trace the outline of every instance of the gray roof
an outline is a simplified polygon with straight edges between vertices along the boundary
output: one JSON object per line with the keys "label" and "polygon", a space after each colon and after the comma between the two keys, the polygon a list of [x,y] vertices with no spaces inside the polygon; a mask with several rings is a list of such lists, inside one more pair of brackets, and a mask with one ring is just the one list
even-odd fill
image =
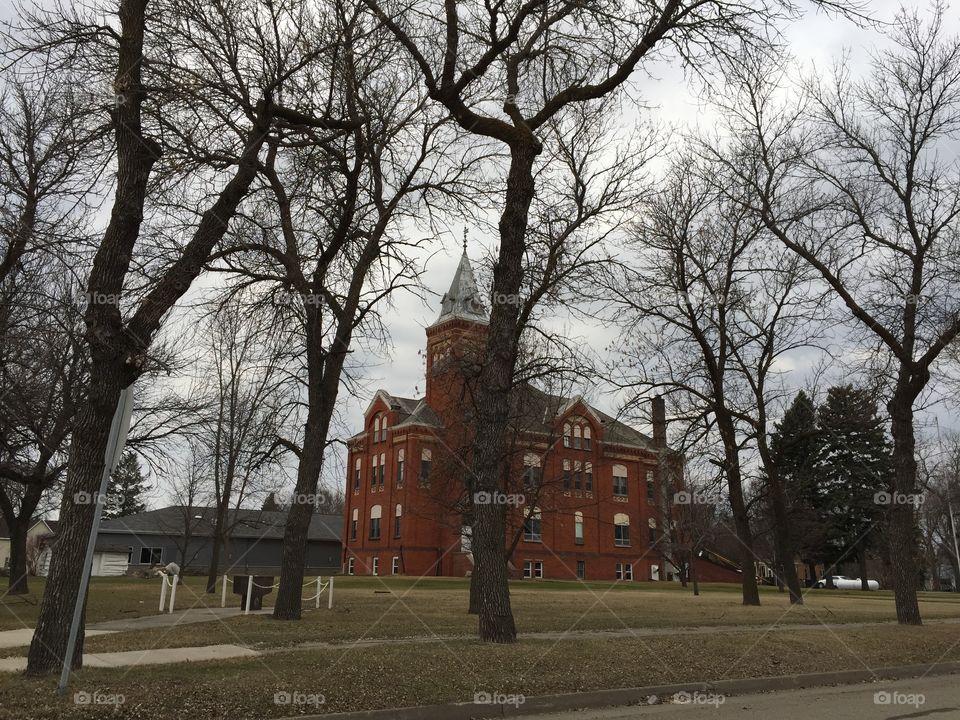
{"label": "gray roof", "polygon": [[[184,506],[172,506],[123,517],[103,520],[99,533],[112,534],[134,533],[140,535],[166,535],[183,533],[185,525],[189,521],[192,534],[198,537],[208,537],[212,535],[216,514],[215,507],[188,508]],[[254,509],[230,510],[228,522],[233,526],[231,538],[252,538],[283,539],[287,511],[265,511]],[[340,540],[342,534],[343,518],[338,515],[315,514],[312,517],[307,536],[309,540]]]}
{"label": "gray roof", "polygon": [[413,411],[399,422],[394,425],[394,427],[412,425],[424,426],[442,428],[442,423],[434,410],[426,403],[425,399],[420,399]]}
{"label": "gray roof", "polygon": [[456,318],[486,323],[488,319],[486,309],[481,298],[471,264],[464,248],[459,264],[447,293],[443,297],[441,303],[441,310],[436,323],[440,323],[449,319]]}

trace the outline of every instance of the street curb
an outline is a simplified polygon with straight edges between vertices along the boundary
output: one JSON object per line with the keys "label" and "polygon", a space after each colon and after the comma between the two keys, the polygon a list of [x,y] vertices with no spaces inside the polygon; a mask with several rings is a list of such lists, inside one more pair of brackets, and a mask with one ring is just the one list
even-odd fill
{"label": "street curb", "polygon": [[960,673],[960,661],[933,664],[924,664],[888,667],[871,670],[854,670],[676,684],[668,685],[603,690],[532,697],[528,697],[522,705],[480,705],[473,703],[463,703],[395,708],[368,711],[292,716],[283,720],[475,720],[482,718],[495,718],[617,706],[648,705],[650,696],[668,697],[681,692],[694,693],[710,693],[731,696],[837,685],[870,683],[879,680],[900,680],[915,677]]}

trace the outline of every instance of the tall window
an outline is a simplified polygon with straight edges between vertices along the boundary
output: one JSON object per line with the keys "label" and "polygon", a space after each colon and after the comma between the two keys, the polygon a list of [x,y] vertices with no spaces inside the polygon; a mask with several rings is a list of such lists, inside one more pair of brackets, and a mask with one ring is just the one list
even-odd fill
{"label": "tall window", "polygon": [[420,482],[421,486],[428,486],[430,483],[430,476],[432,461],[432,451],[429,449],[423,449],[421,453],[420,474]]}
{"label": "tall window", "polygon": [[568,424],[564,424],[563,429],[563,446],[567,448],[571,447],[571,426]]}
{"label": "tall window", "polygon": [[576,567],[576,574],[578,579],[585,579],[585,561],[578,559]]}
{"label": "tall window", "polygon": [[585,450],[592,450],[592,440],[591,429],[589,425],[585,425],[583,429],[583,446]]}
{"label": "tall window", "polygon": [[354,488],[354,493],[358,494],[360,490],[361,478],[361,470],[362,460],[358,457],[355,461]]}
{"label": "tall window", "polygon": [[370,484],[371,490],[375,490],[377,485],[377,468],[378,456],[374,454],[371,459],[371,480]]}
{"label": "tall window", "polygon": [[380,489],[382,490],[384,486],[385,482],[385,454],[381,453],[379,461],[379,481]]}
{"label": "tall window", "polygon": [[577,425],[573,427],[573,445],[574,449],[580,449],[582,445],[581,441],[582,439],[582,431],[581,426]]}
{"label": "tall window", "polygon": [[380,417],[381,416],[377,415],[374,420],[373,433],[373,443],[379,442],[380,436]]}
{"label": "tall window", "polygon": [[541,461],[539,456],[533,453],[525,453],[524,458],[524,467],[523,478],[524,486],[529,489],[535,489],[540,487],[541,483]]}
{"label": "tall window", "polygon": [[355,560],[353,557],[349,557],[347,563],[347,575],[354,575],[354,568]]}
{"label": "tall window", "polygon": [[405,450],[401,448],[398,450],[397,459],[396,473],[397,487],[402,489],[404,480],[404,472]]}
{"label": "tall window", "polygon": [[617,497],[627,497],[628,493],[627,476],[627,468],[623,465],[613,465],[613,495]]}
{"label": "tall window", "polygon": [[380,442],[385,442],[387,436],[388,416],[386,415],[381,416],[380,437]]}
{"label": "tall window", "polygon": [[382,509],[380,505],[374,505],[371,509],[369,539],[374,540],[379,540],[381,535],[381,521]]}
{"label": "tall window", "polygon": [[614,538],[616,547],[630,547],[629,528],[629,517],[625,514],[619,513],[614,516],[614,525],[615,533]]}
{"label": "tall window", "polygon": [[401,528],[402,508],[402,504],[397,504],[395,508],[394,537],[398,539],[401,535]]}
{"label": "tall window", "polygon": [[655,518],[648,518],[648,535],[649,543],[652,545],[656,544],[657,540],[657,523]]}
{"label": "tall window", "polygon": [[591,462],[586,462],[584,467],[585,473],[585,491],[589,492],[593,492],[593,468]]}
{"label": "tall window", "polygon": [[372,575],[377,576],[379,573],[379,558],[375,556],[372,560]]}
{"label": "tall window", "polygon": [[582,465],[581,461],[574,461],[574,482],[573,486],[575,490],[579,492],[582,487]]}
{"label": "tall window", "polygon": [[541,519],[541,514],[538,508],[534,508],[530,515],[524,520],[524,540],[530,542],[541,542],[542,538]]}
{"label": "tall window", "polygon": [[578,510],[575,514],[575,543],[579,545],[584,544],[584,526],[583,513]]}
{"label": "tall window", "polygon": [[648,470],[645,475],[646,487],[647,499],[654,500],[656,496],[655,489],[654,479],[654,475],[653,471]]}
{"label": "tall window", "polygon": [[571,484],[571,465],[570,461],[565,459],[563,462],[563,490],[570,490]]}
{"label": "tall window", "polygon": [[391,575],[398,575],[400,566],[400,560],[399,556],[393,556],[392,560]]}
{"label": "tall window", "polygon": [[356,540],[358,531],[358,509],[356,508],[352,510],[351,529],[351,540]]}

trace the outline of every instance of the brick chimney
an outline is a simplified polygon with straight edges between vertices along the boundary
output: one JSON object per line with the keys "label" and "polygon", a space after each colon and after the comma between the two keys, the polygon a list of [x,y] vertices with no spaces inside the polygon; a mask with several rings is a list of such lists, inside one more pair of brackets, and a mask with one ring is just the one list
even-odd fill
{"label": "brick chimney", "polygon": [[665,402],[663,396],[657,395],[651,400],[651,411],[654,445],[659,449],[666,448],[667,444]]}

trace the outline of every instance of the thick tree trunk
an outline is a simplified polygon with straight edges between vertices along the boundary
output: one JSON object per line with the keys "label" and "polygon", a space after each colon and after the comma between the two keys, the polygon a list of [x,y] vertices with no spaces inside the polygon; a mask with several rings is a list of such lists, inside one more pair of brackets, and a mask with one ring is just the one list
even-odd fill
{"label": "thick tree trunk", "polygon": [[220,557],[224,547],[226,533],[224,529],[227,522],[226,509],[226,503],[222,502],[218,502],[216,517],[216,525],[213,537],[213,546],[211,550],[211,557],[208,572],[206,590],[207,593],[215,593],[217,580],[219,576]]}
{"label": "thick tree trunk", "polygon": [[859,569],[861,582],[861,591],[869,591],[867,562],[866,553],[866,549],[861,545],[858,546],[857,555]]}
{"label": "thick tree trunk", "polygon": [[29,514],[26,520],[17,519],[17,521],[11,524],[8,519],[8,527],[10,534],[10,563],[7,595],[19,595],[28,593],[27,550],[27,532],[29,528]]}
{"label": "thick tree trunk", "polygon": [[[508,462],[506,446],[511,395],[517,359],[519,307],[518,299],[523,277],[523,261],[529,208],[535,192],[533,164],[542,147],[534,137],[528,137],[513,146],[502,215],[499,222],[500,246],[493,279],[492,302],[486,347],[478,386],[485,391],[476,396],[477,430],[474,440],[473,461],[475,489],[492,494],[501,490],[504,463]],[[474,504],[473,547],[475,565],[472,583],[476,584],[479,603],[479,635],[481,640],[502,643],[516,641],[516,629],[511,607],[506,556],[506,507],[501,504]]]}
{"label": "thick tree trunk", "polygon": [[[902,624],[922,625],[916,590],[917,566],[915,508],[912,503],[896,502],[890,505],[888,528],[887,526],[892,581],[898,622]],[[916,491],[915,437],[913,423],[913,395],[904,388],[902,381],[887,406],[892,420],[894,484],[895,492],[902,495],[914,495]]]}
{"label": "thick tree trunk", "polygon": [[[91,368],[91,392],[77,419],[71,443],[69,464],[58,532],[52,551],[50,569],[35,632],[29,649],[27,673],[35,675],[60,671],[65,654],[70,625],[79,591],[86,547],[94,516],[95,504],[91,502],[75,503],[74,498],[86,500],[94,498],[99,490],[110,426],[120,395],[123,379],[114,364],[95,363]],[[82,616],[75,651],[71,662],[74,669],[81,668],[84,639],[84,620]]]}
{"label": "thick tree trunk", "polygon": [[790,536],[790,526],[783,484],[777,472],[768,473],[768,482],[770,487],[772,507],[774,518],[774,542],[779,563],[778,574],[781,587],[784,583],[789,591],[791,604],[803,604],[803,595],[794,560],[794,554]]}
{"label": "thick tree trunk", "polygon": [[724,445],[725,465],[731,509],[734,517],[735,530],[738,541],[739,556],[742,573],[742,604],[750,606],[760,606],[760,601],[755,566],[754,542],[743,492],[739,454],[734,426],[730,417],[719,411],[717,417],[719,431]]}

